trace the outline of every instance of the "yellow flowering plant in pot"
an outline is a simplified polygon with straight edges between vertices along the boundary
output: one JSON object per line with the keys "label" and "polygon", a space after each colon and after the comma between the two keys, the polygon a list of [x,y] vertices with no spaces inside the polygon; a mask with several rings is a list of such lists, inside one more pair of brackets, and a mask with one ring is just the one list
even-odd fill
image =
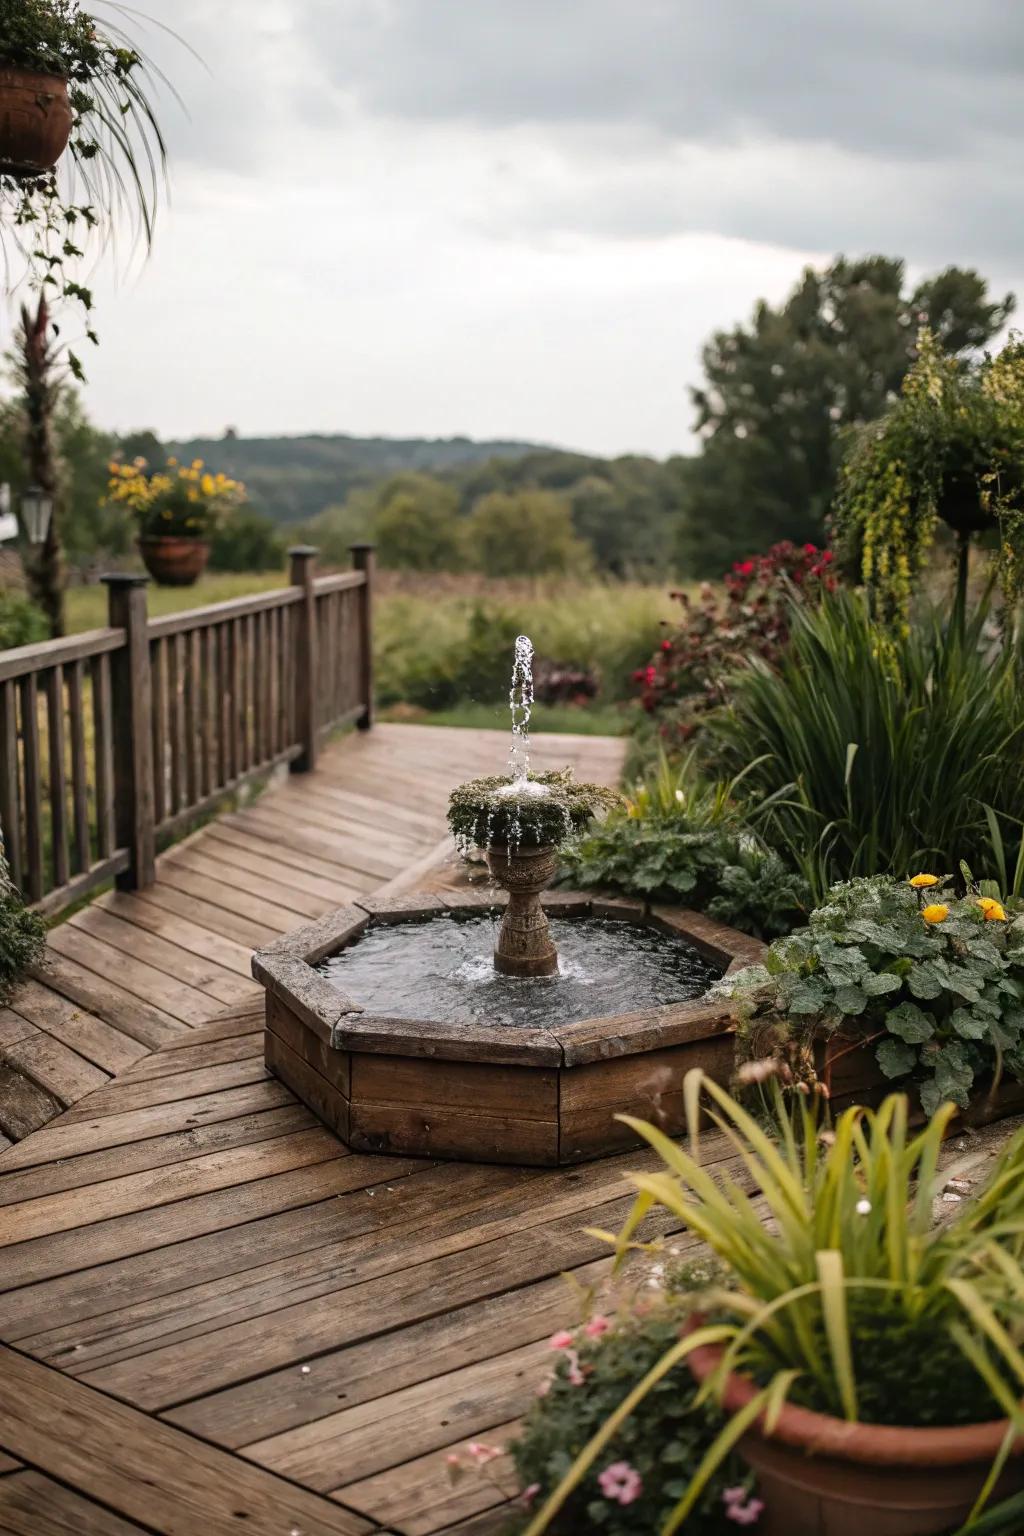
{"label": "yellow flowering plant in pot", "polygon": [[905,881],[880,875],[834,885],[803,929],[772,943],[761,966],[745,968],[722,981],[714,990],[737,1004],[741,1037],[751,1058],[780,1056],[808,1082],[818,1078],[843,1102],[880,1095],[890,1080],[912,1089],[927,1115],[947,1099],[978,1121],[1024,1107],[1024,911],[1020,901],[1003,900],[994,883],[975,883],[965,869],[961,895],[950,878],[924,870]]}
{"label": "yellow flowering plant in pot", "polygon": [[163,469],[149,473],[145,460],[137,459],[130,464],[111,462],[108,502],[125,507],[135,518],[139,529],[138,545],[147,569],[157,584],[177,586],[194,584],[205,567],[209,556],[209,539],[216,525],[245,502],[245,487],[222,473],[210,473],[199,459],[186,466],[171,457]]}
{"label": "yellow flowering plant in pot", "polygon": [[[621,1116],[657,1153],[662,1167],[630,1176],[639,1195],[614,1243],[620,1265],[633,1253],[643,1221],[658,1211],[709,1245],[721,1275],[694,1300],[688,1323],[580,1450],[560,1483],[537,1508],[524,1536],[555,1529],[560,1512],[644,1400],[676,1369],[688,1370],[726,1419],[671,1512],[649,1536],[684,1532],[718,1470],[735,1448],[758,1480],[758,1536],[932,1536],[973,1527],[991,1498],[1017,1498],[1024,1484],[1024,1130],[1009,1141],[977,1195],[949,1223],[934,1224],[933,1204],[946,1179],[938,1163],[954,1106],[944,1105],[919,1134],[912,1134],[907,1096],[892,1095],[876,1110],[850,1109],[827,1131],[818,1122],[818,1094],[785,1096],[776,1077],[767,1081],[769,1121],[766,1125],[697,1068],[683,1080],[689,1147],[681,1146],[650,1124]],[[712,1147],[701,1145],[709,1121],[716,1133]]]}

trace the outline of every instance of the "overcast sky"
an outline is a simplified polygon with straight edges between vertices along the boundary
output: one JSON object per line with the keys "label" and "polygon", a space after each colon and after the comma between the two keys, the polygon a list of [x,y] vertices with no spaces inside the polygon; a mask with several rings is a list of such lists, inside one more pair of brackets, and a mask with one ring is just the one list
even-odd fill
{"label": "overcast sky", "polygon": [[513,436],[602,451],[692,451],[689,385],[699,377],[699,346],[710,330],[745,318],[758,295],[780,299],[806,263],[872,250],[904,255],[917,275],[952,262],[977,265],[999,291],[1024,288],[1024,3],[1006,0],[625,0],[133,0],[190,42],[206,65],[149,28],[142,35],[185,99],[190,117],[164,101],[173,182],[151,262],[128,280],[98,279],[100,353],[89,353],[89,409],[107,427],[153,426],[162,433],[344,431],[359,434]]}

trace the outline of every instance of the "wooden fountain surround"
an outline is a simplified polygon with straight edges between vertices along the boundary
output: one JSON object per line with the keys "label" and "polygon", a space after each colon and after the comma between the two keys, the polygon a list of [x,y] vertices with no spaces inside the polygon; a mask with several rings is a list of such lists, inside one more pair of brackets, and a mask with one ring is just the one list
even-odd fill
{"label": "wooden fountain surround", "polygon": [[[419,921],[444,914],[467,915],[505,904],[507,895],[462,892],[365,899],[279,940],[253,957],[253,973],[266,989],[265,1059],[268,1067],[348,1144],[361,1151],[499,1163],[552,1166],[580,1162],[634,1146],[634,1135],[614,1117],[622,1112],[653,1121],[670,1135],[683,1131],[682,1077],[697,1065],[721,1082],[729,1080],[733,1065],[733,1021],[728,1003],[698,999],[637,1012],[535,1028],[414,1020],[365,1014],[314,967],[357,939],[370,925]],[[564,918],[598,917],[653,927],[670,943],[686,941],[724,971],[761,960],[764,946],[749,937],[687,909],[548,891],[541,898],[545,912]]]}

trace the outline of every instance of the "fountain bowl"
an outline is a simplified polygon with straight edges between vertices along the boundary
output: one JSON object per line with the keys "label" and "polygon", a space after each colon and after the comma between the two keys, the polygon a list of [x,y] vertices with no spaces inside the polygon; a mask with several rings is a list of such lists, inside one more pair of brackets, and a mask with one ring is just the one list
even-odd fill
{"label": "fountain bowl", "polygon": [[[718,1081],[728,1082],[734,1067],[734,1021],[728,1001],[704,998],[564,1023],[552,1018],[544,1027],[386,1016],[365,1011],[316,968],[379,925],[419,923],[438,916],[468,917],[508,903],[507,894],[466,891],[363,899],[275,942],[254,957],[253,971],[266,993],[265,1057],[268,1068],[351,1147],[365,1152],[539,1166],[577,1163],[636,1146],[636,1136],[615,1117],[624,1113],[651,1121],[673,1136],[684,1131],[682,1080],[686,1071],[698,1065]],[[545,914],[563,920],[598,918],[642,927],[667,944],[687,943],[721,972],[760,961],[764,946],[747,936],[688,909],[556,891],[538,897]]]}

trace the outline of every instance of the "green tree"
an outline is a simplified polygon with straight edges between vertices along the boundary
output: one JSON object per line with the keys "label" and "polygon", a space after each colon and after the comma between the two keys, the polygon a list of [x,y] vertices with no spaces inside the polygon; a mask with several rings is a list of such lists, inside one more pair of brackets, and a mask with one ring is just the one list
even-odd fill
{"label": "green tree", "polygon": [[569,503],[554,493],[542,491],[524,491],[516,493],[492,492],[478,500],[466,524],[465,546],[470,564],[487,575],[500,578],[527,577],[585,572],[593,562],[590,547],[575,535]]}
{"label": "green tree", "polygon": [[704,450],[692,465],[680,553],[688,574],[714,574],[730,561],[784,538],[820,540],[836,486],[837,440],[844,430],[878,417],[894,399],[912,359],[919,325],[929,325],[944,353],[960,357],[982,348],[1002,327],[1015,306],[1012,294],[997,302],[989,298],[986,281],[974,271],[950,268],[906,292],[903,261],[876,255],[854,260],[839,257],[822,273],[809,268],[779,309],[760,301],[749,324],[714,334],[702,353],[706,384],[692,393]]}
{"label": "green tree", "polygon": [[381,565],[386,568],[432,571],[455,570],[460,564],[460,531],[458,521],[458,498],[453,488],[427,475],[413,473],[395,477],[382,487],[373,516],[373,529]]}

